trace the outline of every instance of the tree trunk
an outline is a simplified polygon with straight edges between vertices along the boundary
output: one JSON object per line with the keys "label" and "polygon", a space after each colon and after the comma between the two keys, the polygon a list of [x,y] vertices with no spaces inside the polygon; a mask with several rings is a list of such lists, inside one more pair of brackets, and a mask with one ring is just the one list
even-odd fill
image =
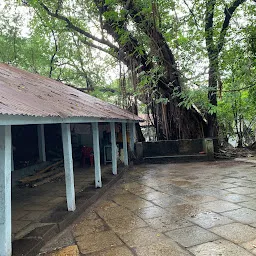
{"label": "tree trunk", "polygon": [[[216,56],[213,60],[212,58],[214,57],[210,57],[209,77],[208,82],[208,96],[209,102],[213,107],[217,106],[217,95],[218,71],[218,64],[216,60]],[[207,116],[207,123],[208,121],[207,128],[207,137],[216,138],[218,137],[218,127],[217,116],[215,112],[213,113],[208,113]]]}
{"label": "tree trunk", "polygon": [[[144,76],[151,76],[152,80],[141,89],[141,99],[145,98],[144,93],[149,91],[148,98],[152,98],[153,93],[159,95],[160,103],[156,99],[152,99],[153,103],[147,102],[157,109],[152,109],[152,114],[157,112],[156,125],[159,139],[186,139],[203,137],[205,123],[200,113],[193,108],[190,109],[180,106],[182,99],[178,96],[174,96],[173,92],[181,93],[182,89],[180,78],[180,73],[177,67],[174,55],[163,35],[155,23],[153,19],[145,14],[144,7],[133,0],[126,1],[121,0],[119,5],[112,4],[111,1],[97,0],[93,0],[98,10],[101,24],[99,26],[109,34],[117,44],[117,46],[103,37],[99,38],[89,33],[77,25],[72,23],[72,19],[59,14],[59,10],[52,11],[42,3],[40,4],[45,11],[50,15],[65,22],[69,30],[74,31],[87,39],[89,38],[100,44],[104,44],[111,49],[110,53],[128,66],[132,63],[135,67],[138,75],[144,72]],[[147,36],[150,42],[147,46],[133,32],[129,31],[127,20],[131,19],[135,26]],[[125,17],[118,18],[120,13],[116,15],[109,15],[110,12],[116,12],[117,6],[123,10]],[[85,40],[85,43],[90,43],[90,40]],[[92,44],[98,48],[96,44]],[[164,102],[160,101],[164,98]]]}
{"label": "tree trunk", "polygon": [[[209,64],[209,75],[208,86],[209,84],[208,95],[209,103],[213,106],[217,106],[217,91],[219,78],[219,66],[218,59],[221,51],[223,47],[227,31],[229,27],[232,16],[236,10],[242,3],[246,2],[246,0],[233,0],[229,7],[225,5],[224,13],[225,15],[222,23],[221,23],[221,29],[219,33],[214,33],[215,31],[214,18],[215,6],[217,2],[216,0],[205,0],[206,7],[205,14],[205,40],[208,54]],[[207,118],[208,123],[207,136],[217,138],[218,134],[218,126],[216,113],[212,114],[208,113]],[[218,34],[218,38],[216,44],[214,38]],[[216,28],[220,28],[217,25]]]}
{"label": "tree trunk", "polygon": [[137,138],[138,142],[144,142],[145,140],[145,138],[141,130],[141,128],[139,124],[140,123],[136,123],[135,127],[136,129]]}
{"label": "tree trunk", "polygon": [[[135,126],[136,131],[137,139],[139,142],[144,142],[145,140],[145,138],[143,134],[140,126],[139,123],[136,123]],[[138,115],[138,108],[136,104],[135,103],[131,106],[129,106],[128,110],[136,115]]]}
{"label": "tree trunk", "polygon": [[238,146],[236,147],[241,148],[243,147],[243,141],[244,135],[242,125],[243,119],[242,115],[239,115],[239,120],[238,118],[239,124],[239,131],[237,128],[238,142]]}
{"label": "tree trunk", "polygon": [[237,135],[238,135],[238,143],[237,147],[240,148],[244,147],[243,146],[242,140],[242,136],[239,132]]}

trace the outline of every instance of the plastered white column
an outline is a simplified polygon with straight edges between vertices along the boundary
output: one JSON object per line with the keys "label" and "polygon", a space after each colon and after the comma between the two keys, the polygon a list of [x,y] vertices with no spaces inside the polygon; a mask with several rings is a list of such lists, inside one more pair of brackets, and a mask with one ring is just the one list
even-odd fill
{"label": "plastered white column", "polygon": [[62,132],[63,149],[64,159],[65,175],[66,187],[66,191],[67,205],[68,211],[75,211],[76,207],[75,202],[75,191],[74,180],[73,165],[72,152],[71,135],[70,128],[70,124],[61,124]]}
{"label": "plastered white column", "polygon": [[124,121],[122,124],[122,129],[123,143],[124,159],[124,165],[127,166],[128,166],[128,154],[127,139],[127,131],[126,124]]}
{"label": "plastered white column", "polygon": [[0,126],[0,256],[11,256],[12,252],[11,235],[11,177],[12,153],[11,130],[11,126]]}
{"label": "plastered white column", "polygon": [[96,123],[92,123],[93,141],[94,158],[95,170],[95,187],[98,188],[98,187],[102,187],[101,173],[100,156],[99,138],[99,133],[98,122],[94,122]]}
{"label": "plastered white column", "polygon": [[11,171],[14,171],[14,160],[13,151],[13,147],[12,145],[11,152]]}
{"label": "plastered white column", "polygon": [[130,137],[130,148],[132,152],[134,152],[135,138],[135,123],[133,122],[134,123],[129,123]]}
{"label": "plastered white column", "polygon": [[117,173],[117,152],[116,141],[115,124],[116,123],[112,122],[110,123],[111,133],[111,137],[112,153],[112,172],[115,176]]}
{"label": "plastered white column", "polygon": [[38,141],[39,158],[39,160],[45,162],[46,160],[45,143],[44,124],[43,126],[43,124],[39,124],[38,126],[37,124]]}

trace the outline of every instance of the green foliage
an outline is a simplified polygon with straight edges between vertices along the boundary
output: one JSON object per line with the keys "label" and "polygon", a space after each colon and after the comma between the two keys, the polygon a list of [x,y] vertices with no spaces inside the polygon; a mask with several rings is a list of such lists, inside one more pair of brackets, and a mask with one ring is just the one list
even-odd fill
{"label": "green foliage", "polygon": [[[256,112],[255,106],[256,84],[256,75],[255,62],[253,56],[248,51],[247,45],[248,41],[241,41],[239,45],[234,43],[231,48],[226,50],[223,55],[221,66],[224,71],[225,69],[225,75],[223,79],[223,90],[224,92],[222,97],[219,101],[218,108],[218,113],[219,123],[222,129],[222,132],[231,136],[240,133],[241,136],[245,136],[247,132],[253,131],[256,127],[256,118],[255,120]],[[242,130],[239,124],[242,122],[243,124]],[[244,30],[245,36],[247,35],[247,31]]]}
{"label": "green foliage", "polygon": [[[218,118],[223,134],[234,134],[235,123],[241,116],[253,126],[254,122],[256,95],[255,81],[256,73],[256,31],[254,22],[256,10],[254,5],[250,0],[240,6],[233,16],[225,38],[221,39],[225,44],[221,51],[215,56],[218,63],[218,67],[214,75],[220,78],[218,92],[218,107],[210,104],[208,98],[208,93],[217,89],[208,86],[209,56],[206,47],[205,41],[207,34],[212,32],[213,36],[212,46],[214,50],[219,40],[225,13],[224,10],[231,5],[233,1],[216,1],[214,12],[214,24],[210,31],[205,34],[205,22],[206,0],[198,0],[194,1],[182,0],[177,1],[171,0],[134,0],[135,8],[129,11],[126,7],[127,1],[108,0],[102,1],[89,0],[85,1],[78,0],[70,1],[29,0],[26,8],[31,11],[31,19],[28,25],[30,30],[26,36],[22,35],[23,27],[23,17],[18,11],[13,0],[5,0],[6,5],[1,14],[0,29],[0,60],[46,76],[80,87],[89,87],[91,94],[108,101],[120,104],[120,99],[125,100],[125,92],[128,99],[139,99],[144,110],[146,105],[162,103],[167,104],[170,99],[158,88],[159,82],[165,82],[166,70],[160,46],[156,49],[157,42],[152,39],[152,27],[161,32],[165,41],[174,54],[180,74],[182,90],[174,90],[172,96],[181,99],[180,105],[191,108],[195,105],[206,118],[208,114],[217,113]],[[145,66],[150,68],[146,70],[141,67],[140,63],[134,63],[137,82],[136,87],[131,81],[129,72],[118,81],[119,72],[118,68],[114,69],[118,62],[116,58],[125,50],[130,53],[124,58],[128,66],[133,56],[145,57]],[[69,22],[51,17],[41,5],[45,4],[54,15],[59,14],[67,18]],[[106,25],[114,27],[112,33],[107,34]],[[73,29],[76,25],[83,33]],[[142,19],[140,23],[135,22],[136,18]],[[120,88],[122,83],[123,80],[124,91]],[[131,15],[139,10],[135,17]],[[102,7],[105,11],[100,13]],[[132,48],[137,42],[137,46]],[[114,70],[115,74],[110,74]],[[131,43],[128,47],[127,42]]]}
{"label": "green foliage", "polygon": [[[42,9],[38,7],[38,1],[32,1],[28,3],[36,9],[35,14],[30,7],[18,7],[14,1],[6,1],[6,5],[1,11],[2,19],[0,23],[0,41],[1,45],[0,52],[0,61],[14,65],[32,72],[38,73],[45,76],[50,76],[55,79],[79,87],[84,87],[98,85],[106,85],[106,79],[110,80],[106,75],[106,68],[113,66],[113,61],[108,56],[99,54],[99,50],[92,51],[91,48],[82,43],[76,34],[68,31],[64,22],[48,17]],[[31,17],[30,21],[28,21],[29,29],[27,34],[23,36],[24,27],[22,26],[23,18],[18,8],[24,9],[29,18],[29,11],[32,12]],[[51,4],[52,8],[57,7],[53,0]],[[75,21],[78,23],[82,24],[82,21]],[[103,61],[108,66],[102,65]]]}

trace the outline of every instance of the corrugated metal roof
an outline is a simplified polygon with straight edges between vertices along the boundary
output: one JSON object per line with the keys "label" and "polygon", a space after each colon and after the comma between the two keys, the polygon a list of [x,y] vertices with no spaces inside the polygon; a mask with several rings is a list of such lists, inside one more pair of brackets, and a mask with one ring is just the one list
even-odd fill
{"label": "corrugated metal roof", "polygon": [[101,119],[125,119],[138,121],[142,119],[128,111],[127,111],[82,92],[55,80],[35,74],[4,64],[0,63],[0,114],[9,115],[20,115],[40,117],[59,117],[63,118],[74,117],[93,117]]}

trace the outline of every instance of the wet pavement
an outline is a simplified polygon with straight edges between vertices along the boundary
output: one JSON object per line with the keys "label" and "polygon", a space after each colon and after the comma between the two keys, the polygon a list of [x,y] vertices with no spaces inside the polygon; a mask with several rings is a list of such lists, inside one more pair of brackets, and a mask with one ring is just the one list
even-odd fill
{"label": "wet pavement", "polygon": [[76,199],[76,204],[77,208],[75,212],[68,212],[66,204],[66,193],[64,176],[53,181],[33,188],[25,187],[13,187],[12,192],[12,228],[13,256],[33,256],[37,254],[42,246],[50,239],[56,236],[61,231],[69,225],[94,202],[107,191],[107,189],[115,183],[122,175],[122,167],[119,165],[119,174],[116,176],[112,174],[111,165],[102,166],[102,179],[103,187],[100,189],[95,189],[94,182],[94,167],[89,167],[83,168],[75,167],[74,172]]}
{"label": "wet pavement", "polygon": [[185,256],[189,255],[204,256],[213,256],[256,255],[256,164],[231,161],[216,162],[151,165],[139,165],[128,171],[124,175],[98,202],[88,209],[70,226],[44,246],[41,250],[40,255],[62,256],[67,255],[110,256],[130,256],[134,255],[141,256]]}

